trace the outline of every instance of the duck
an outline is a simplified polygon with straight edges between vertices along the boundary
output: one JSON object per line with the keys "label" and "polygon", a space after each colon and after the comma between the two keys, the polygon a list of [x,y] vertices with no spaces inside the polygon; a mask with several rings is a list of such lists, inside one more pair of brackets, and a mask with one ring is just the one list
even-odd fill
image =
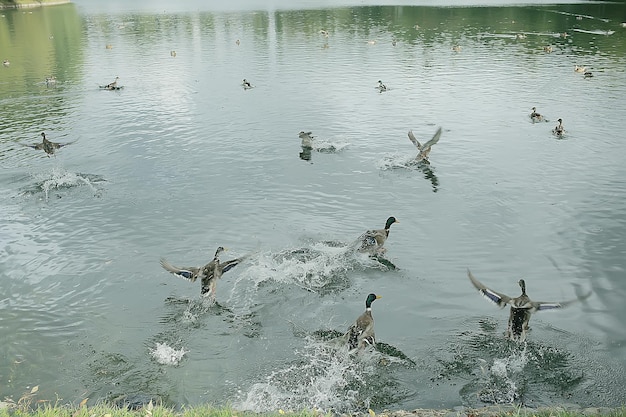
{"label": "duck", "polygon": [[303,148],[307,148],[312,149],[313,147],[313,140],[314,136],[312,136],[312,132],[308,132],[300,131],[298,135],[301,139],[302,140],[301,145]]}
{"label": "duck", "polygon": [[543,120],[543,116],[537,112],[536,111],[536,107],[534,107],[530,110],[532,110],[530,117],[533,121],[541,121]]}
{"label": "duck", "polygon": [[368,230],[359,237],[361,244],[358,251],[362,253],[369,253],[372,257],[383,253],[387,250],[383,247],[388,237],[391,225],[399,222],[395,217],[391,216],[386,221],[384,229],[380,229]]}
{"label": "duck", "polygon": [[397,41],[398,40],[394,39],[392,41],[392,46],[396,46],[397,45]]}
{"label": "duck", "polygon": [[532,314],[538,311],[560,309],[566,307],[575,302],[583,300],[590,296],[591,292],[574,300],[562,302],[542,302],[532,301],[526,292],[526,285],[524,280],[520,279],[518,282],[522,292],[518,297],[511,297],[490,289],[475,278],[468,268],[468,276],[474,287],[478,289],[480,293],[490,301],[503,308],[507,305],[511,306],[507,329],[505,336],[509,339],[522,342],[526,339],[526,331],[530,329],[528,324]]}
{"label": "duck", "polygon": [[543,49],[544,52],[549,53],[553,52],[553,47],[549,45],[548,46],[544,46]]}
{"label": "duck", "polygon": [[240,45],[240,41],[238,38],[235,42],[238,47]]}
{"label": "duck", "polygon": [[116,76],[114,81],[104,86],[100,86],[100,88],[111,90],[116,90],[121,88],[122,87],[118,87],[117,82],[119,78],[119,76]]}
{"label": "duck", "polygon": [[5,59],[3,61],[3,66],[8,67],[10,66],[10,64],[9,60]]}
{"label": "duck", "polygon": [[408,136],[412,143],[417,147],[420,152],[415,158],[417,162],[428,161],[428,158],[431,151],[431,147],[439,141],[442,132],[442,128],[440,126],[431,139],[422,145],[416,138],[411,129],[408,133]]}
{"label": "duck", "polygon": [[253,88],[253,87],[250,82],[243,78],[242,85],[244,89],[248,89]]}
{"label": "duck", "polygon": [[47,85],[51,85],[56,84],[56,80],[57,81],[55,76],[50,76],[45,78],[45,82]]}
{"label": "duck", "polygon": [[516,33],[516,39],[525,39],[527,37],[526,34],[522,33],[518,33],[517,35]]}
{"label": "duck", "polygon": [[585,66],[581,66],[575,65],[575,72],[580,73],[584,73],[586,71],[586,67]]}
{"label": "duck", "polygon": [[217,249],[213,258],[210,262],[202,267],[184,267],[180,268],[172,265],[163,258],[160,259],[161,266],[167,271],[175,275],[191,282],[195,282],[199,277],[201,282],[201,295],[204,297],[211,297],[214,301],[217,282],[221,277],[225,273],[236,266],[246,258],[244,257],[237,258],[221,263],[219,258],[221,253],[227,250],[220,245]]}
{"label": "duck", "polygon": [[376,87],[380,92],[387,91],[387,87],[380,79],[378,82],[378,86]]}
{"label": "duck", "polygon": [[319,33],[323,35],[323,36],[327,38],[329,37],[329,33],[328,31],[324,29],[320,29]]}
{"label": "duck", "polygon": [[176,57],[177,55],[176,51],[175,50],[171,50],[170,53],[171,57]]}
{"label": "duck", "polygon": [[562,136],[565,131],[564,132],[563,122],[561,118],[560,118],[557,120],[559,124],[554,128],[552,132],[556,135],[558,136]]}
{"label": "duck", "polygon": [[55,150],[67,145],[68,145],[74,142],[62,143],[57,143],[50,141],[46,138],[45,132],[40,133],[42,137],[42,141],[43,142],[29,145],[27,144],[21,144],[24,146],[39,150],[43,149],[46,153],[48,157],[55,154]]}
{"label": "duck", "polygon": [[371,305],[373,301],[382,297],[371,292],[367,297],[365,303],[366,307],[365,312],[360,315],[357,319],[348,329],[344,336],[347,342],[349,349],[352,350],[369,346],[375,346],[374,321],[371,310]]}
{"label": "duck", "polygon": [[453,51],[456,52],[461,52],[461,47],[458,45],[454,45],[452,48]]}

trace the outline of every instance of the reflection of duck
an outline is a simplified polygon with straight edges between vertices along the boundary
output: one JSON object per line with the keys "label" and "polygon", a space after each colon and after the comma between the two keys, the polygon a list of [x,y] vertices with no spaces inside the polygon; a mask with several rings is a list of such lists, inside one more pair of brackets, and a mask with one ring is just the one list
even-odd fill
{"label": "reflection of duck", "polygon": [[584,73],[586,71],[586,67],[585,66],[581,66],[575,65],[575,72],[580,73]]}
{"label": "reflection of duck", "polygon": [[39,150],[43,149],[49,157],[49,156],[54,154],[56,149],[59,149],[64,146],[65,146],[70,144],[74,142],[62,143],[57,143],[50,141],[46,138],[45,132],[41,132],[42,139],[42,143],[38,143],[30,145],[22,144],[24,146]]}
{"label": "reflection of duck", "polygon": [[558,136],[562,136],[564,132],[564,128],[563,126],[562,119],[558,118],[560,119],[557,120],[559,124],[553,129],[553,133]]}
{"label": "reflection of duck", "polygon": [[380,80],[378,82],[378,86],[376,87],[380,92],[387,91],[387,88],[385,84]]}
{"label": "reflection of duck", "polygon": [[585,71],[583,75],[584,75],[584,78],[589,78],[593,77],[593,75],[591,71]]}
{"label": "reflection of duck", "polygon": [[522,278],[518,283],[521,288],[522,292],[520,296],[513,298],[501,293],[491,290],[475,278],[472,273],[468,270],[468,276],[472,283],[479,291],[483,296],[503,309],[507,304],[511,306],[509,320],[506,335],[506,337],[515,340],[524,341],[526,336],[526,332],[529,328],[528,324],[532,314],[537,311],[546,310],[559,309],[567,306],[575,302],[589,297],[591,293],[574,300],[563,302],[538,302],[532,301],[526,293],[525,281]]}
{"label": "reflection of duck", "polygon": [[243,78],[242,85],[244,89],[248,89],[253,88],[253,87],[250,82]]}
{"label": "reflection of duck", "polygon": [[427,161],[431,150],[431,147],[439,141],[442,132],[442,128],[440,127],[436,132],[431,139],[422,145],[416,138],[411,129],[408,133],[408,136],[412,143],[417,147],[420,152],[416,157],[417,162],[423,161]]}
{"label": "reflection of duck", "polygon": [[536,107],[533,107],[531,112],[530,117],[533,121],[539,121],[543,120],[543,116],[537,112],[536,111]]}
{"label": "reflection of duck", "polygon": [[358,250],[363,253],[368,253],[373,256],[375,256],[383,253],[387,250],[383,247],[389,235],[390,227],[393,223],[399,223],[393,215],[387,219],[384,229],[367,230],[359,239],[361,241],[361,245]]}
{"label": "reflection of duck", "polygon": [[374,319],[372,318],[371,307],[372,302],[382,297],[372,293],[367,296],[366,301],[366,309],[349,328],[345,336],[350,349],[362,348],[369,345],[371,346],[375,345]]}
{"label": "reflection of duck", "polygon": [[217,280],[221,278],[222,274],[228,271],[240,263],[244,258],[237,258],[224,262],[220,262],[219,258],[220,254],[226,250],[221,246],[216,249],[214,257],[211,262],[202,267],[188,267],[178,268],[168,263],[165,259],[161,258],[160,263],[164,269],[173,274],[194,283],[199,277],[201,281],[201,295],[204,297],[210,296],[215,298]]}

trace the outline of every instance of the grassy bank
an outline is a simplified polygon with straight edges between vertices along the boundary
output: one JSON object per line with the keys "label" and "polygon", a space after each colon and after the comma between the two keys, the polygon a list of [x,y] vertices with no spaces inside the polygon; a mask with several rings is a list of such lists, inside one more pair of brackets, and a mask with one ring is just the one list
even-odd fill
{"label": "grassy bank", "polygon": [[69,3],[71,0],[40,0],[36,1],[30,0],[0,0],[0,9],[21,8],[29,8],[36,7]]}
{"label": "grassy bank", "polygon": [[[220,408],[205,406],[187,408],[181,411],[176,411],[170,408],[148,404],[137,410],[132,410],[100,404],[92,407],[82,406],[76,407],[43,405],[34,409],[28,409],[13,403],[0,402],[0,417],[260,417],[330,417],[334,414],[307,410],[298,412],[285,412],[281,409],[276,412],[259,414],[250,412],[241,412],[225,407]],[[497,417],[501,416],[516,417],[589,417],[594,416],[617,417],[626,417],[626,407],[618,408],[567,408],[555,407],[534,409],[511,406],[494,406],[476,409],[434,410],[421,409],[410,411],[393,411],[376,413],[371,410],[367,413],[360,413],[344,414],[340,417]]]}

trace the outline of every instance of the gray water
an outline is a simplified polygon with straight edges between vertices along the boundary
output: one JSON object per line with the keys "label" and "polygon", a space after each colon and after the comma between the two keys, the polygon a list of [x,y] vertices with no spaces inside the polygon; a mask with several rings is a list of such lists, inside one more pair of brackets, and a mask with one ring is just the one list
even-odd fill
{"label": "gray water", "polygon": [[[510,402],[532,406],[563,404],[620,406],[626,397],[624,234],[626,227],[626,148],[622,132],[626,110],[626,7],[620,3],[532,4],[451,2],[449,7],[327,2],[229,2],[213,9],[203,3],[103,2],[85,0],[66,5],[20,11],[3,10],[0,19],[0,58],[11,62],[0,68],[0,397],[17,401],[37,385],[32,401],[92,402],[156,398],[171,406],[210,403],[255,410],[317,408],[339,411],[367,409],[470,406]],[[592,290],[590,298],[561,311],[536,313],[526,344],[504,340],[508,313],[484,301],[467,279],[467,268],[493,289],[514,296],[519,294],[518,279],[525,278],[532,299],[560,302]],[[161,256],[176,265],[204,265],[220,245],[230,248],[221,259],[250,255],[219,281],[215,306],[201,299],[199,286],[170,275],[159,266]],[[373,304],[378,349],[350,356],[329,338],[344,331],[363,310],[365,298],[371,291],[383,296]],[[391,227],[385,265],[354,253],[353,244],[364,230],[381,227],[392,214],[401,222]],[[440,125],[444,132],[430,155],[430,166],[410,163],[418,152],[406,136],[410,128],[420,140],[428,140]],[[52,156],[21,145],[39,142],[42,130],[55,142],[73,142]],[[318,147],[308,154],[301,148],[298,131],[312,131]],[[529,114],[534,105],[549,121],[532,124]],[[566,134],[560,139],[550,133],[561,117]],[[100,90],[118,75],[122,91]],[[584,64],[594,75],[588,79],[573,69]],[[389,87],[383,94],[375,88],[379,79]],[[245,77],[255,86],[245,91],[240,84]]]}

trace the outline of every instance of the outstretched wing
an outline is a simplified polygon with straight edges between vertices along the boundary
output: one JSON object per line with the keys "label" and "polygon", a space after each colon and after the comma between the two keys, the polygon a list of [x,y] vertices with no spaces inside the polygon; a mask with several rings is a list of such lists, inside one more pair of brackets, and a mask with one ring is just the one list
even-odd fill
{"label": "outstretched wing", "polygon": [[408,133],[408,136],[412,143],[420,150],[422,149],[422,147],[420,143],[416,138],[413,133],[411,129]]}
{"label": "outstretched wing", "polygon": [[510,302],[512,298],[504,294],[495,291],[490,289],[483,284],[475,278],[468,268],[468,276],[473,285],[477,288],[482,295],[490,301],[496,304],[501,308],[505,307]]}
{"label": "outstretched wing", "polygon": [[31,144],[24,144],[20,143],[20,145],[27,147],[28,147],[39,150],[43,149],[43,143]]}
{"label": "outstretched wing", "polygon": [[224,262],[220,262],[220,267],[223,273],[227,272],[231,269],[238,265],[243,259],[244,258],[237,258]]}
{"label": "outstretched wing", "polygon": [[196,267],[188,267],[179,268],[174,266],[170,264],[163,258],[161,258],[160,261],[161,266],[166,270],[171,273],[189,281],[193,282],[197,279],[200,269]]}
{"label": "outstretched wing", "polygon": [[559,309],[567,307],[570,305],[584,300],[591,296],[592,292],[590,290],[587,294],[581,295],[576,298],[571,300],[560,302],[531,302],[533,311],[539,311]]}
{"label": "outstretched wing", "polygon": [[72,142],[62,143],[60,143],[50,142],[55,149],[58,149],[64,146],[70,145],[70,144],[74,143],[73,140]]}
{"label": "outstretched wing", "polygon": [[431,139],[422,145],[421,150],[428,150],[428,149],[439,141],[442,131],[442,127],[439,127],[439,128],[436,132]]}

